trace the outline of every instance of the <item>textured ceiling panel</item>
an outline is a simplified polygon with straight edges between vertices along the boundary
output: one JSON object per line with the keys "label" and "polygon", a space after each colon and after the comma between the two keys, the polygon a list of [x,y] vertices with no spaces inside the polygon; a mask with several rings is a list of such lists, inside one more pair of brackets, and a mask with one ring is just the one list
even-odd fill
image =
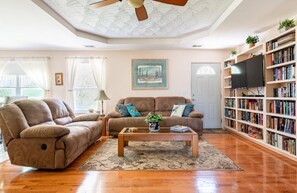
{"label": "textured ceiling panel", "polygon": [[214,23],[234,0],[189,0],[185,6],[175,6],[157,2],[150,0],[145,0],[144,5],[148,13],[149,19],[139,22],[135,14],[135,9],[128,4],[127,0],[103,7],[99,8],[93,8],[88,5],[96,1],[94,0],[44,0],[48,5],[77,29],[105,37],[110,38],[148,38],[179,37],[208,27]]}

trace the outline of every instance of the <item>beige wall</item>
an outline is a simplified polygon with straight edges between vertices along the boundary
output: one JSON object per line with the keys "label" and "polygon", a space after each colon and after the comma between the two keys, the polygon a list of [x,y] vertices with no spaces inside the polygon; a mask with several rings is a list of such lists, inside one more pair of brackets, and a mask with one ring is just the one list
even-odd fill
{"label": "beige wall", "polygon": [[[222,63],[228,56],[229,51],[209,50],[143,50],[141,51],[0,51],[0,57],[9,56],[13,57],[30,56],[46,56],[50,57],[50,66],[52,89],[52,96],[56,98],[60,98],[64,100],[67,91],[66,82],[66,73],[65,57],[86,56],[99,56],[107,58],[106,63],[106,92],[111,100],[107,102],[107,112],[113,109],[118,99],[130,96],[166,96],[171,95],[182,96],[190,98],[191,94],[191,63],[193,62]],[[169,77],[169,88],[166,90],[132,90],[131,85],[131,59],[168,59]],[[54,74],[58,72],[64,72],[64,86],[55,86],[54,81]]]}

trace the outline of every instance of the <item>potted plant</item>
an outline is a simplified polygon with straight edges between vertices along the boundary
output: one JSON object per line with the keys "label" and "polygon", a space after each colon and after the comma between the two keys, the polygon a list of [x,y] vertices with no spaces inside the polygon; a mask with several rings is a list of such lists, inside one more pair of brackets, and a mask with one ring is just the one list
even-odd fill
{"label": "potted plant", "polygon": [[163,118],[161,114],[157,114],[149,113],[145,118],[145,120],[148,124],[149,122],[149,130],[153,132],[156,132],[160,130],[160,127],[159,122],[164,120],[163,119]]}
{"label": "potted plant", "polygon": [[234,57],[237,53],[237,51],[233,49],[233,50],[230,51],[230,57]]}
{"label": "potted plant", "polygon": [[253,36],[248,36],[246,40],[246,43],[250,45],[249,46],[250,48],[254,46],[258,41],[259,43],[259,39],[257,35]]}
{"label": "potted plant", "polygon": [[287,19],[283,21],[280,21],[278,29],[280,33],[281,33],[293,27],[295,27],[295,20],[293,19]]}

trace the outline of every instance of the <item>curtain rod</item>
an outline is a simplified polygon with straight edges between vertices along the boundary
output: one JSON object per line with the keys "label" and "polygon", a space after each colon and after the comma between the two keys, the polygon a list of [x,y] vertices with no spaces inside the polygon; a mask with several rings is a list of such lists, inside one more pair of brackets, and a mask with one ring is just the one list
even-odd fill
{"label": "curtain rod", "polygon": [[1,58],[7,58],[11,59],[22,58],[46,58],[51,59],[51,57],[47,56],[34,57],[26,56],[23,57],[21,56],[14,57],[16,56],[8,57],[10,56],[6,56],[4,57],[0,57]]}
{"label": "curtain rod", "polygon": [[107,59],[107,57],[86,57],[88,56],[81,57],[77,56],[79,57],[64,57],[67,58],[80,58],[84,59],[95,58],[100,58]]}

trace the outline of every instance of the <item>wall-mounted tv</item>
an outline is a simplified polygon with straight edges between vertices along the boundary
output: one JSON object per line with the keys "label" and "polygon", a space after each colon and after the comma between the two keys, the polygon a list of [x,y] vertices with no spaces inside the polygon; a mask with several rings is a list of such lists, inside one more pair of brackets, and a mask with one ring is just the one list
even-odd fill
{"label": "wall-mounted tv", "polygon": [[259,55],[251,58],[240,62],[235,64],[231,66],[231,76],[232,88],[244,88],[261,87],[265,85],[263,71],[264,73],[263,66],[264,68],[263,61],[263,55],[261,54]]}
{"label": "wall-mounted tv", "polygon": [[238,88],[242,88],[247,87],[247,79],[246,66],[246,62],[240,62],[231,66],[231,79],[232,87],[233,89]]}

